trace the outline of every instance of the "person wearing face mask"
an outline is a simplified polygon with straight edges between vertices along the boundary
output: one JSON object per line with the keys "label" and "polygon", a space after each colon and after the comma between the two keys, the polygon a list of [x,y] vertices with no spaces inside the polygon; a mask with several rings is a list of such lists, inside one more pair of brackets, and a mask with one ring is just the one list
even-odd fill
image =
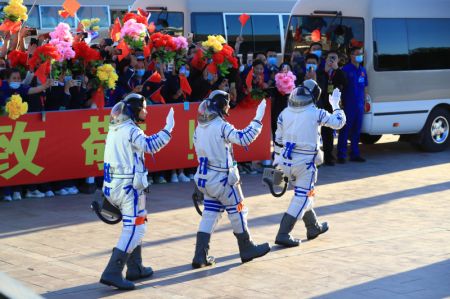
{"label": "person wearing face mask", "polygon": [[145,59],[143,55],[138,55],[136,58],[137,62],[134,68],[134,72],[132,76],[129,81],[129,85],[133,92],[141,93],[142,92],[142,88],[144,83],[148,77],[148,73],[146,72],[145,65]]}
{"label": "person wearing face mask", "polygon": [[8,80],[3,80],[0,89],[0,107],[5,106],[7,100],[14,94],[18,94],[22,97],[23,101],[27,101],[27,96],[30,95],[42,92],[48,88],[53,84],[52,80],[48,80],[45,84],[40,85],[36,87],[31,87],[27,85],[23,85],[19,69],[14,69],[9,69],[6,76]]}
{"label": "person wearing face mask", "polygon": [[316,55],[318,58],[318,67],[319,69],[323,69],[325,65],[325,61],[322,58],[323,51],[322,50],[322,44],[318,42],[314,42],[310,45],[309,52],[307,53]]}
{"label": "person wearing face mask", "polygon": [[365,99],[368,94],[368,81],[366,69],[361,64],[363,61],[364,57],[362,49],[358,47],[355,47],[350,50],[351,57],[350,55],[351,61],[342,68],[346,75],[348,83],[347,84],[343,91],[343,102],[345,114],[347,115],[347,124],[339,131],[338,146],[338,163],[345,163],[347,155],[347,141],[350,135],[351,146],[350,161],[357,162],[365,162],[365,159],[361,157],[359,147],[360,131],[361,131],[364,109]]}

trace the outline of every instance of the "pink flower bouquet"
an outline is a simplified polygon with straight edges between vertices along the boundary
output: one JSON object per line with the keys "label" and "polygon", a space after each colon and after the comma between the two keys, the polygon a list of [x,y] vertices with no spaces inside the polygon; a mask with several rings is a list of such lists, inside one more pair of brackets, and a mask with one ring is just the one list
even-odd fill
{"label": "pink flower bouquet", "polygon": [[147,27],[143,24],[137,22],[133,19],[128,19],[124,24],[121,30],[121,38],[123,38],[129,47],[135,50],[143,50],[145,36],[147,31]]}
{"label": "pink flower bouquet", "polygon": [[276,86],[279,92],[283,95],[290,94],[295,87],[295,83],[296,77],[291,71],[287,72],[281,72],[276,74],[275,76],[275,80]]}

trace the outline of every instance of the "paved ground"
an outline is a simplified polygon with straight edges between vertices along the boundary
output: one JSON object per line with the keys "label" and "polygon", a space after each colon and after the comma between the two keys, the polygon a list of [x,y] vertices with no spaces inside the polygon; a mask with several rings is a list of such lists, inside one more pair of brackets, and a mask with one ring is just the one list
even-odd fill
{"label": "paved ground", "polygon": [[[223,218],[212,240],[211,252],[218,260],[216,267],[191,271],[190,264],[194,252],[195,234],[199,220],[190,200],[192,184],[153,185],[147,207],[150,212],[148,232],[144,240],[144,261],[155,269],[155,277],[138,283],[136,291],[123,293],[97,283],[120,231],[120,225],[109,226],[100,222],[89,209],[91,197],[83,195],[42,200],[24,200],[20,202],[0,203],[0,271],[18,280],[46,298],[308,298],[450,298],[450,151],[434,154],[418,152],[407,144],[397,143],[394,136],[383,137],[380,144],[362,148],[369,161],[363,164],[349,163],[334,167],[320,167],[316,206],[317,213],[332,226],[329,232],[313,241],[305,241],[299,248],[287,249],[273,248],[272,252],[258,260],[242,265],[238,256],[237,245],[227,218]],[[243,175],[244,193],[247,197],[246,202],[250,209],[249,223],[254,240],[273,242],[282,214],[287,207],[292,191],[280,199],[271,198],[260,184],[260,176]],[[305,240],[305,229],[300,221],[293,232]]]}

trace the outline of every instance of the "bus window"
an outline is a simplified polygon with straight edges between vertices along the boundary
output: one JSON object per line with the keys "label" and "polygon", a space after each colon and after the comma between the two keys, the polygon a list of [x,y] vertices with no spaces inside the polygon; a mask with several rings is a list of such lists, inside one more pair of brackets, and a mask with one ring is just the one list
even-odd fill
{"label": "bus window", "polygon": [[251,19],[253,28],[255,52],[265,52],[270,49],[278,53],[282,52],[281,51],[281,43],[280,32],[279,19],[278,15],[253,15]]}
{"label": "bus window", "polygon": [[[264,52],[270,49],[272,49],[277,52],[281,52],[281,43],[279,23],[279,19],[278,15],[252,15],[243,29],[242,34],[244,41],[240,48],[240,53],[247,53]],[[233,46],[237,37],[241,31],[241,25],[239,21],[239,15],[235,14],[226,15],[226,20],[228,43]]]}
{"label": "bus window", "polygon": [[40,28],[39,15],[39,10],[38,6],[34,6],[32,11],[30,13],[31,5],[28,5],[26,6],[29,13],[28,18],[27,22],[26,20],[25,26],[26,26],[39,29]]}
{"label": "bus window", "polygon": [[376,71],[408,70],[408,43],[406,31],[406,24],[405,19],[374,19],[373,22],[374,48],[374,67]]}
{"label": "bus window", "polygon": [[364,20],[360,18],[333,16],[292,16],[288,28],[285,50],[285,59],[289,60],[290,55],[295,48],[303,52],[308,49],[311,42],[321,42],[324,50],[335,49],[348,56],[347,51],[352,46],[364,46]]}
{"label": "bus window", "polygon": [[202,41],[207,40],[207,35],[221,35],[225,37],[224,27],[223,22],[223,17],[222,13],[191,13],[191,30],[194,34],[194,42]]}
{"label": "bus window", "polygon": [[[236,39],[239,35],[241,31],[241,25],[239,21],[239,14],[234,14],[230,15],[225,15],[226,20],[227,42],[233,47],[234,47]],[[251,21],[252,15],[244,27],[242,31],[242,35],[244,40],[240,47],[240,53],[254,53],[253,34],[253,30]]]}
{"label": "bus window", "polygon": [[450,35],[449,31],[450,25],[450,19],[406,19],[407,24],[408,40],[410,59],[410,69],[413,70],[438,69],[450,69]]}
{"label": "bus window", "polygon": [[39,7],[41,26],[42,29],[53,29],[61,22],[62,22],[69,24],[73,29],[75,26],[75,20],[73,17],[69,17],[65,19],[61,17],[58,13],[58,12],[61,8],[61,6],[52,6],[40,5]]}
{"label": "bus window", "polygon": [[181,12],[154,11],[150,11],[151,15],[149,21],[154,23],[156,27],[156,30],[170,35],[179,36],[184,34],[184,14]]}
{"label": "bus window", "polygon": [[[287,28],[289,21],[289,15],[282,15],[283,29],[283,33],[285,34],[287,32]],[[283,37],[284,38],[286,36],[283,36]]]}
{"label": "bus window", "polygon": [[77,12],[77,16],[79,20],[97,18],[101,19],[97,26],[109,28],[110,24],[109,15],[109,7],[107,6],[81,6]]}

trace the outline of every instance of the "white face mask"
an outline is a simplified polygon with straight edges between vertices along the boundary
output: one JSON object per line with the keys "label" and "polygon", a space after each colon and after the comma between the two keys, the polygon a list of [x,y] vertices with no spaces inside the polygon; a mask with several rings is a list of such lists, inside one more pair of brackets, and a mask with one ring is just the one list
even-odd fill
{"label": "white face mask", "polygon": [[245,66],[243,65],[242,64],[239,68],[239,72],[241,72],[241,73],[245,70]]}

